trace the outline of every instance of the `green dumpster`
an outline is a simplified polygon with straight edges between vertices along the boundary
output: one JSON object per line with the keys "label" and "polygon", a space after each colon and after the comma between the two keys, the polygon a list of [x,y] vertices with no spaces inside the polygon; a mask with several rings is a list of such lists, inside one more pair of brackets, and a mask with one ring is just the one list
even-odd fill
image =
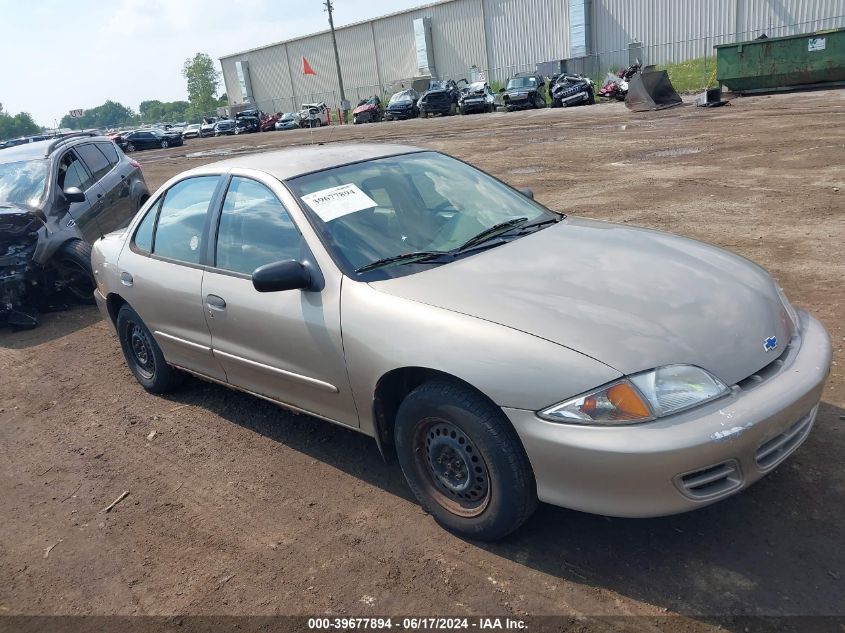
{"label": "green dumpster", "polygon": [[841,28],[797,35],[748,41],[715,46],[717,54],[717,80],[735,93],[750,93],[845,84],[845,28]]}

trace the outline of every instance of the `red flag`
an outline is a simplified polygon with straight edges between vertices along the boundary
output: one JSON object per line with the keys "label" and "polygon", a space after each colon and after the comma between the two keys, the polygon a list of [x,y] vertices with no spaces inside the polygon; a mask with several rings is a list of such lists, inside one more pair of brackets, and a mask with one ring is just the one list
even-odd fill
{"label": "red flag", "polygon": [[305,57],[303,55],[302,60],[303,75],[316,75],[316,73],[311,66]]}

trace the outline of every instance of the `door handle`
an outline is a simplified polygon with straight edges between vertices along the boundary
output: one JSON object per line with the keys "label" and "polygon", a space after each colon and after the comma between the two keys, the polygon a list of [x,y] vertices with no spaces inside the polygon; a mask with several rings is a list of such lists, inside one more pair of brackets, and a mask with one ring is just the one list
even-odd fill
{"label": "door handle", "polygon": [[226,307],[226,303],[224,299],[214,294],[210,294],[206,296],[206,301],[209,308],[219,310],[224,310]]}

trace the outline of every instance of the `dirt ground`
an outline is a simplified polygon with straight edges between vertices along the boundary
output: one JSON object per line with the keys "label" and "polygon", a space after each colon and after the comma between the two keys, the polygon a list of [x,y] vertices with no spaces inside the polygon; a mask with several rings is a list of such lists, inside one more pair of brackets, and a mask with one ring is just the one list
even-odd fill
{"label": "dirt ground", "polygon": [[[826,324],[834,344],[834,362],[815,429],[803,447],[775,472],[739,496],[691,513],[653,520],[612,519],[543,506],[521,531],[497,544],[468,543],[442,530],[415,504],[396,464],[383,464],[374,443],[363,436],[197,380],[174,396],[157,397],[144,393],[127,370],[114,336],[93,307],[45,315],[42,326],[30,332],[0,331],[0,614],[453,614],[565,614],[569,616],[685,614],[670,629],[710,629],[705,615],[845,615],[845,191],[845,90],[739,99],[722,109],[685,108],[635,115],[620,105],[460,117],[188,141],[185,147],[137,153],[151,190],[182,170],[238,152],[263,151],[294,144],[362,139],[399,141],[450,152],[519,187],[532,187],[538,200],[555,210],[666,230],[708,241],[746,256],[770,270],[796,305],[811,311]],[[130,494],[108,514],[101,510],[125,491]]]}

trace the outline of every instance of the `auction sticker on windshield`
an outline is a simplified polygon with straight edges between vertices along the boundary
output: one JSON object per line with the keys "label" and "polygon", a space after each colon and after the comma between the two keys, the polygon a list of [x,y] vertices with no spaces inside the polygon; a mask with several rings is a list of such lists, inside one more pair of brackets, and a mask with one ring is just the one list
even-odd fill
{"label": "auction sticker on windshield", "polygon": [[345,184],[339,186],[326,189],[302,196],[302,200],[326,223],[352,213],[377,206],[376,202],[354,184]]}

